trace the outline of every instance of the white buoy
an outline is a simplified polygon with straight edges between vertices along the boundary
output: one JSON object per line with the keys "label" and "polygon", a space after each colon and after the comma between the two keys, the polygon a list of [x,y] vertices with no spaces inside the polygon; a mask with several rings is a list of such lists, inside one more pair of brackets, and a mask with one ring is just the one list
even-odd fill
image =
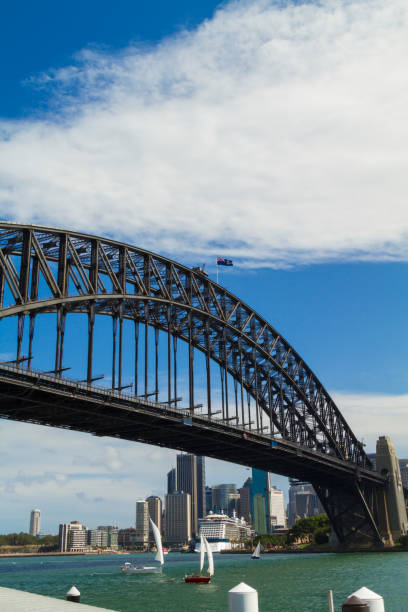
{"label": "white buoy", "polygon": [[258,594],[256,590],[242,582],[228,592],[229,612],[258,612]]}
{"label": "white buoy", "polygon": [[66,600],[69,601],[79,603],[80,601],[80,593],[78,589],[74,586],[72,586],[70,590],[66,593]]}
{"label": "white buoy", "polygon": [[384,602],[383,597],[377,594],[366,587],[363,587],[350,595],[355,596],[368,605],[370,612],[385,612]]}

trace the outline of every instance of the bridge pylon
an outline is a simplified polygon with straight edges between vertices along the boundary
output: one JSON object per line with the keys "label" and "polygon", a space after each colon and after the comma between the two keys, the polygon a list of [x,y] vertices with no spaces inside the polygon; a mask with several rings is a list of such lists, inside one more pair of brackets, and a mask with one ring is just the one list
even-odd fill
{"label": "bridge pylon", "polygon": [[387,478],[386,485],[382,495],[379,500],[379,518],[380,528],[384,540],[388,541],[391,545],[399,540],[400,536],[407,533],[408,529],[408,521],[401,476],[399,464],[394,445],[388,436],[380,436],[376,445],[376,471]]}

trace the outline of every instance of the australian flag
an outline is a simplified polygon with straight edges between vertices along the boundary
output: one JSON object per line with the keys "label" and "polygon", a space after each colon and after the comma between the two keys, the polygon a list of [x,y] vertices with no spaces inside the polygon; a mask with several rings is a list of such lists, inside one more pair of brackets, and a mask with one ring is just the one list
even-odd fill
{"label": "australian flag", "polygon": [[224,266],[233,266],[233,264],[232,260],[221,257],[217,257],[217,261],[216,262],[219,267],[219,265]]}

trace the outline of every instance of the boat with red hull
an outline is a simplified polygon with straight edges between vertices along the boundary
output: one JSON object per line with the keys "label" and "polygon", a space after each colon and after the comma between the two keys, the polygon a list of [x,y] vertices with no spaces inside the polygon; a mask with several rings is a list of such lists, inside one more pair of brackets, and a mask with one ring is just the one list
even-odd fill
{"label": "boat with red hull", "polygon": [[[200,551],[200,573],[186,575],[184,579],[186,583],[210,583],[211,577],[214,573],[214,568],[212,551],[205,537],[201,534]],[[201,573],[203,569],[205,553],[207,553],[208,561],[208,576]]]}
{"label": "boat with red hull", "polygon": [[200,575],[189,575],[184,577],[186,578],[184,579],[186,583],[208,583],[212,580],[210,576]]}

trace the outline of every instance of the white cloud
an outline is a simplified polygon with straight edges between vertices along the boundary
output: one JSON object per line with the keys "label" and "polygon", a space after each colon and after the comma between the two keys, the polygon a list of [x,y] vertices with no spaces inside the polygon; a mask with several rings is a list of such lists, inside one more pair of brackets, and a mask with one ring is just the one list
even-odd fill
{"label": "white cloud", "polygon": [[390,437],[395,446],[397,454],[402,458],[408,457],[408,395],[366,394],[336,392],[332,394],[334,400],[354,432],[360,440],[363,439],[367,452],[375,452],[376,441],[380,435],[386,435]]}
{"label": "white cloud", "polygon": [[[58,523],[78,519],[91,527],[100,524],[116,523],[123,527],[134,524],[134,502],[154,493],[163,497],[167,487],[166,474],[176,463],[176,451],[109,438],[99,438],[86,434],[9,421],[0,421],[0,462],[2,466],[0,477],[0,533],[14,530],[27,529],[30,510],[36,506],[42,510],[43,524],[45,531],[56,532]],[[367,452],[375,452],[375,443],[379,435],[389,435],[400,457],[408,457],[408,395],[387,395],[334,392],[332,396],[356,435],[366,443]],[[250,473],[245,467],[207,458],[206,463],[206,484],[235,483],[240,487]],[[283,477],[275,476],[272,483],[287,491],[287,481]]]}
{"label": "white cloud", "polygon": [[146,248],[198,260],[224,251],[247,265],[285,266],[292,263],[351,258],[394,260],[407,258],[408,210],[405,200],[407,191],[408,89],[404,59],[408,51],[408,8],[405,0],[329,0],[323,4],[283,5],[264,0],[230,3],[193,32],[186,32],[147,51],[130,48],[115,56],[86,52],[79,63],[43,77],[42,82],[55,89],[56,107],[45,120],[3,121],[0,126],[0,204],[3,214],[15,219],[113,234]]}
{"label": "white cloud", "polygon": [[[0,533],[26,529],[30,510],[36,506],[42,510],[43,530],[56,533],[59,523],[79,519],[89,526],[116,523],[122,528],[134,524],[135,501],[156,493],[163,498],[167,487],[167,472],[176,464],[176,451],[148,445],[107,438],[94,437],[88,434],[4,420],[0,420],[0,462],[2,466],[0,477]],[[248,474],[244,467],[209,459],[206,463],[207,482],[214,485],[223,482],[235,482],[241,487]]]}

